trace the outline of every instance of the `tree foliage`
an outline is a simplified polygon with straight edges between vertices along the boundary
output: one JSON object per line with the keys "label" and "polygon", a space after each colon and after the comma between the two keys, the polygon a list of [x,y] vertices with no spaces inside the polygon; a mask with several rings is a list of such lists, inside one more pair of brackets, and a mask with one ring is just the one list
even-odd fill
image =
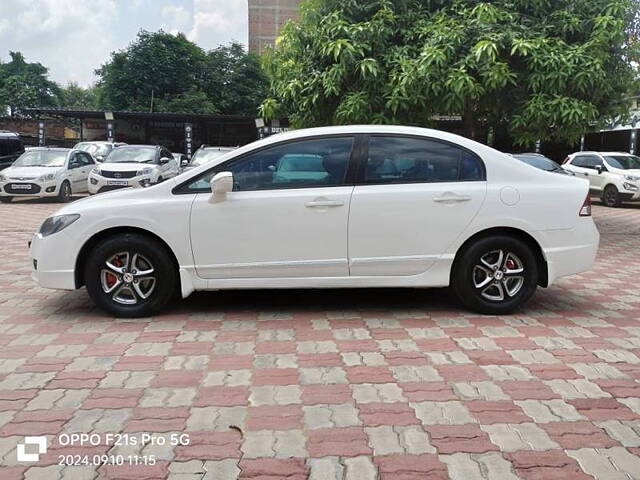
{"label": "tree foliage", "polygon": [[56,83],[48,79],[48,69],[39,63],[28,63],[20,52],[10,52],[11,61],[4,63],[0,62],[0,111],[8,111],[10,116],[25,115],[25,108],[43,106],[57,106],[59,99],[59,89]]}
{"label": "tree foliage", "polygon": [[625,111],[625,97],[633,86],[635,72],[631,61],[637,51],[638,2],[631,0],[381,0],[310,0],[303,5],[301,21],[286,25],[274,49],[264,60],[271,82],[271,96],[262,103],[261,110],[264,116],[288,115],[295,126],[309,126],[354,123],[393,123],[433,125],[432,116],[439,114],[462,114],[467,136],[478,137],[483,126],[506,127],[520,144],[530,144],[537,140],[574,141],[593,123]]}
{"label": "tree foliage", "polygon": [[246,53],[240,44],[232,44],[207,52],[189,40],[182,34],[173,35],[162,31],[154,32],[141,31],[135,41],[124,50],[112,53],[110,60],[95,72],[99,77],[98,86],[102,89],[106,106],[118,110],[138,110],[149,111],[152,107],[153,96],[153,111],[176,111],[192,113],[218,113],[255,115],[266,90],[266,81],[257,58]]}
{"label": "tree foliage", "polygon": [[99,109],[102,101],[102,97],[100,89],[94,86],[84,88],[75,82],[70,82],[65,86],[59,88],[59,96],[60,106],[64,108],[83,109],[88,110],[95,109]]}

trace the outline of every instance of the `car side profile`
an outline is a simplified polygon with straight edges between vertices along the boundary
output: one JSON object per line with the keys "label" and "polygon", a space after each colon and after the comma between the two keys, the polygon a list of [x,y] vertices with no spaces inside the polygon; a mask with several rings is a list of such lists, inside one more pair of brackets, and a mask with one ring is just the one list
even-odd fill
{"label": "car side profile", "polygon": [[95,166],[95,160],[86,152],[72,149],[49,147],[38,147],[29,149],[16,160],[12,166],[0,172],[0,202],[9,202],[14,198],[26,197],[39,198],[53,198],[61,202],[68,202],[73,194],[87,192],[87,179],[90,173]]}
{"label": "car side profile", "polygon": [[159,145],[123,145],[111,151],[104,161],[95,168],[91,173],[88,180],[88,190],[90,194],[94,194],[129,187],[137,188],[146,187],[176,176],[179,172],[179,163],[168,149]]}
{"label": "car side profile", "polygon": [[599,195],[606,206],[611,207],[619,207],[625,202],[635,202],[640,201],[640,157],[626,153],[616,152],[579,152],[568,156],[563,165],[566,170],[589,180],[591,191]]}
{"label": "car side profile", "polygon": [[70,204],[45,221],[30,243],[34,278],[42,287],[74,290],[84,285],[97,306],[119,317],[147,316],[161,310],[177,291],[185,298],[196,290],[276,288],[451,287],[465,307],[481,313],[504,314],[515,311],[531,297],[538,286],[548,287],[561,277],[582,272],[593,266],[600,238],[591,216],[588,181],[535,169],[489,147],[453,134],[420,128],[393,126],[342,126],[293,131],[269,137],[233,151],[166,182],[144,189],[128,189]]}

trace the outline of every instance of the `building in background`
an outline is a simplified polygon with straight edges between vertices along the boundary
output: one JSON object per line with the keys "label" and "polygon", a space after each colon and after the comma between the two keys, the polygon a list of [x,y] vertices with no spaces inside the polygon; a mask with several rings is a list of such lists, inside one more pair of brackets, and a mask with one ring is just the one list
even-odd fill
{"label": "building in background", "polygon": [[297,19],[299,14],[299,5],[302,0],[248,0],[249,32],[249,51],[260,54],[264,51],[265,47],[273,45],[283,25],[290,19]]}

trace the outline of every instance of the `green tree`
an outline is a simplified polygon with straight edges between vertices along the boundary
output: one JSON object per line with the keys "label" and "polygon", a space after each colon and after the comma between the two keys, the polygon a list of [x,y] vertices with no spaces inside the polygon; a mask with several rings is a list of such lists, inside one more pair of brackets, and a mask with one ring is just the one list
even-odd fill
{"label": "green tree", "polygon": [[4,63],[0,63],[0,107],[12,116],[26,115],[25,108],[43,106],[57,106],[59,102],[59,89],[56,83],[48,79],[48,69],[39,63],[28,63],[20,52],[10,52],[11,61]]}
{"label": "green tree", "polygon": [[75,82],[69,82],[66,86],[60,87],[60,105],[65,108],[88,109],[98,109],[99,107],[100,97],[99,88],[92,86],[86,88],[82,87]]}
{"label": "green tree", "polygon": [[167,95],[163,98],[155,100],[155,104],[154,111],[163,112],[183,112],[205,114],[213,114],[218,113],[218,109],[205,92],[196,89],[176,95]]}
{"label": "green tree", "polygon": [[286,25],[276,47],[264,60],[271,82],[271,96],[260,106],[264,116],[288,115],[296,127],[363,122],[432,125],[435,114],[462,114],[467,136],[478,138],[484,127],[507,128],[519,144],[531,144],[536,140],[575,141],[591,124],[625,111],[625,98],[634,83],[633,54],[637,49],[638,3],[632,0],[424,0],[310,0],[303,5],[300,22]]}
{"label": "green tree", "polygon": [[110,60],[95,72],[99,78],[98,86],[103,90],[105,105],[116,110],[137,110],[148,111],[151,107],[151,98],[163,100],[168,97],[184,95],[194,89],[199,90],[202,83],[202,75],[206,54],[202,49],[190,41],[182,34],[172,35],[161,30],[157,32],[140,31],[135,41],[124,50],[112,53]]}
{"label": "green tree", "polygon": [[257,114],[258,108],[267,95],[268,82],[260,64],[260,59],[254,54],[248,54],[240,44],[235,43],[216,48],[208,52],[205,66],[204,89],[215,104],[219,106],[220,113],[253,116]]}

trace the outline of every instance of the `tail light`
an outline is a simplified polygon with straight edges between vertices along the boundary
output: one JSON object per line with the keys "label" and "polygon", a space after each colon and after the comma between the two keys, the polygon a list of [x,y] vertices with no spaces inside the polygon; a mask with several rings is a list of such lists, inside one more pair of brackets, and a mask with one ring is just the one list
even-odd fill
{"label": "tail light", "polygon": [[579,216],[584,217],[589,217],[592,215],[592,211],[591,200],[590,192],[587,192],[587,195],[579,213]]}

